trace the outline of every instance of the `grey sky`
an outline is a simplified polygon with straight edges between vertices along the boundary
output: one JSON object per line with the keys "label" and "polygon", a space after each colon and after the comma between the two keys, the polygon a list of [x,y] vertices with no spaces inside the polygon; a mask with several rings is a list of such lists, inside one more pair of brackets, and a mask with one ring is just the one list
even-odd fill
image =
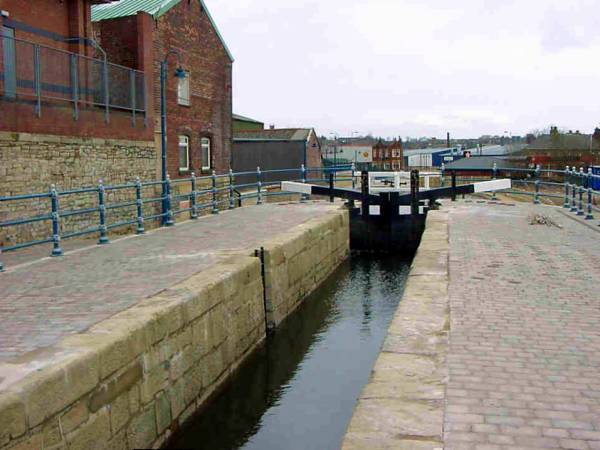
{"label": "grey sky", "polygon": [[355,131],[385,136],[443,136],[448,129],[454,136],[475,137],[484,134],[520,134],[555,123],[567,128],[589,131],[600,122],[600,13],[597,0],[428,0],[279,0],[268,2],[257,0],[206,1],[236,60],[234,67],[234,111],[280,126],[315,126],[320,134],[332,132],[347,135]]}

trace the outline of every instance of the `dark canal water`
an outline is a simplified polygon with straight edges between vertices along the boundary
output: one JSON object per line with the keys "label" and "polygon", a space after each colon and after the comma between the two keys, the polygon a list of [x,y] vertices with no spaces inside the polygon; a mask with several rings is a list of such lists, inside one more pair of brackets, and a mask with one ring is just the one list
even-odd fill
{"label": "dark canal water", "polygon": [[357,398],[367,381],[392,317],[403,291],[410,263],[398,259],[362,257],[352,257],[345,263],[282,324],[275,334],[242,366],[226,388],[169,443],[169,448],[219,450],[224,449],[267,450],[335,450],[339,448]]}

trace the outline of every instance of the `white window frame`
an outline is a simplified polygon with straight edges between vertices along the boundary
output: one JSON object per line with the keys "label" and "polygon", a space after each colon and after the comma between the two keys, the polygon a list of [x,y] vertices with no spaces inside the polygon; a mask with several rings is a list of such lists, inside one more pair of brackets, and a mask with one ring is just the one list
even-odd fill
{"label": "white window frame", "polygon": [[[189,136],[185,135],[179,135],[178,140],[178,153],[177,155],[178,159],[179,171],[189,171],[190,161],[189,155],[190,156]],[[181,166],[181,150],[184,145],[186,149],[186,166],[184,167]]]}
{"label": "white window frame", "polygon": [[[185,73],[186,77],[178,78],[177,91],[177,101],[179,105],[190,106],[190,74],[186,71]],[[187,89],[187,92],[182,92],[184,87]]]}
{"label": "white window frame", "polygon": [[[211,161],[212,153],[212,140],[209,136],[201,137],[201,168],[203,171],[210,170],[212,167]],[[207,161],[205,160],[204,155],[205,147],[207,150]]]}

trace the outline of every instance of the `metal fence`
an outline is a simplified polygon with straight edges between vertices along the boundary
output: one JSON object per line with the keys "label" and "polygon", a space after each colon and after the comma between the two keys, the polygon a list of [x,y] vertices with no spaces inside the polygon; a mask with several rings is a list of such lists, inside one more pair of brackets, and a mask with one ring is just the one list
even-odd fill
{"label": "metal fence", "polygon": [[[286,174],[284,178],[289,181],[319,183],[328,182],[323,168],[306,168],[302,166],[298,168],[261,171],[260,167],[253,171],[219,174],[213,172],[211,176],[197,177],[193,174],[188,178],[145,181],[138,179],[132,182],[116,185],[104,185],[101,180],[96,186],[67,190],[61,190],[54,185],[50,186],[47,192],[0,197],[0,213],[3,205],[28,201],[36,202],[38,214],[31,216],[0,221],[0,229],[12,227],[29,226],[43,222],[47,223],[47,235],[43,238],[1,247],[0,253],[18,250],[42,244],[52,243],[51,256],[62,256],[61,240],[98,233],[98,244],[109,243],[108,232],[116,228],[135,227],[136,234],[143,234],[145,230],[145,222],[158,220],[165,226],[173,225],[177,217],[187,213],[190,219],[197,219],[202,210],[208,210],[213,214],[218,214],[221,209],[233,209],[242,205],[243,200],[255,198],[258,205],[262,204],[266,197],[291,194],[284,192],[267,190],[273,186],[280,186],[280,181],[271,182],[263,180],[274,174]],[[84,215],[97,217],[96,225],[89,227],[62,232],[62,222],[66,219]],[[95,195],[97,199],[94,206],[81,208],[62,209],[60,205],[64,199]],[[327,169],[328,174],[352,171],[352,166],[339,166]],[[174,195],[177,185],[187,185],[189,193]],[[132,196],[125,200],[114,193],[128,191]],[[253,177],[252,181],[241,183],[236,182],[236,177]],[[177,201],[188,202],[187,207],[175,208],[173,203]],[[122,210],[128,218],[111,222],[111,218],[118,216],[123,218]],[[337,181],[347,181],[354,178],[337,177]],[[154,188],[160,189],[165,195],[156,195]],[[208,184],[208,188],[199,188],[201,184]],[[147,205],[153,205],[157,208],[149,210]],[[114,198],[116,202],[109,202],[108,198]],[[0,272],[4,268],[0,260]],[[302,201],[307,198],[303,194]]]}
{"label": "metal fence", "polygon": [[[542,169],[538,164],[534,169],[516,168],[498,168],[495,163],[493,168],[480,168],[474,167],[466,169],[447,170],[441,169],[442,185],[447,186],[450,178],[450,183],[454,185],[466,180],[470,182],[499,178],[512,178],[513,189],[500,191],[509,194],[531,197],[534,204],[542,204],[541,198],[554,199],[554,203],[560,203],[562,207],[587,220],[591,221],[595,219],[594,213],[600,213],[598,202],[600,195],[600,174],[594,174],[591,167],[586,170],[582,167],[578,168],[568,166],[563,170]],[[477,173],[476,178],[466,175],[470,172]],[[492,199],[496,200],[496,191],[492,195]],[[482,174],[488,174],[488,177],[480,178]],[[463,174],[460,178],[456,173]]]}
{"label": "metal fence", "polygon": [[110,121],[110,109],[130,112],[134,124],[137,113],[146,116],[145,80],[143,72],[82,55],[7,36],[0,36],[0,91],[3,100],[31,103],[34,107],[35,114],[40,118],[44,103],[61,103],[71,106],[75,121],[79,118],[80,110],[84,108],[97,108],[103,110],[106,122]]}

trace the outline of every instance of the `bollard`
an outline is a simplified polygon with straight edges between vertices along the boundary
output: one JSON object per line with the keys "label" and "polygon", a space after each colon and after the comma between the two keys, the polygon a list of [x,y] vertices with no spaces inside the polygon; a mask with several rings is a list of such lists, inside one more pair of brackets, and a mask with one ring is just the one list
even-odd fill
{"label": "bollard", "polygon": [[198,218],[197,197],[197,180],[194,172],[192,172],[190,181],[191,181],[190,204],[190,218],[194,220]]}
{"label": "bollard", "polygon": [[354,176],[356,168],[355,163],[352,163],[351,166],[351,170],[352,186],[353,191],[356,187],[355,176]]}
{"label": "bollard", "polygon": [[261,174],[260,167],[257,167],[256,175],[257,177],[257,205],[261,205],[263,203],[262,198],[262,189]]}
{"label": "bollard", "polygon": [[569,166],[566,166],[564,174],[564,179],[565,195],[564,199],[563,208],[568,209],[569,209],[570,205],[569,204]]}
{"label": "bollard", "polygon": [[440,187],[444,187],[445,183],[445,177],[444,179],[445,171],[445,165],[442,161],[441,165],[440,174]]}
{"label": "bollard", "polygon": [[334,172],[330,172],[329,177],[329,199],[330,203],[333,203],[334,201]]}
{"label": "bollard", "polygon": [[[301,167],[301,173],[302,183],[306,183],[306,169],[304,164],[302,164]],[[307,201],[308,197],[308,195],[303,193],[300,197],[300,202],[304,203],[305,202]]]}
{"label": "bollard", "polygon": [[136,177],[135,181],[136,197],[137,222],[137,227],[136,234],[144,234],[145,232],[144,225],[143,212],[142,191],[142,187],[140,178]]}
{"label": "bollard", "polygon": [[211,187],[212,197],[212,209],[211,213],[214,214],[219,214],[218,204],[217,199],[217,181],[216,172],[214,169],[212,172],[211,179],[211,183],[212,189]]}
{"label": "bollard", "polygon": [[235,206],[234,201],[234,175],[232,170],[230,167],[229,172],[229,204],[228,209],[234,209]]}
{"label": "bollard", "polygon": [[456,201],[456,173],[453,169],[451,172],[451,201]]}
{"label": "bollard", "polygon": [[573,166],[571,172],[571,203],[570,212],[576,212],[577,210],[577,204],[576,199],[577,193],[576,174],[576,170],[575,166]]}
{"label": "bollard", "polygon": [[166,175],[165,185],[166,189],[165,188],[166,200],[165,198],[167,221],[163,224],[166,226],[173,226],[174,224],[172,208],[171,182],[169,174]]}
{"label": "bollard", "polygon": [[541,204],[540,197],[540,188],[541,184],[540,180],[541,168],[539,164],[538,164],[535,169],[535,176],[536,178],[535,183],[534,204]]}
{"label": "bollard", "polygon": [[[496,179],[497,175],[497,163],[495,162],[493,163],[492,172],[492,179]],[[497,201],[496,193],[495,189],[492,193],[491,201]]]}
{"label": "bollard", "polygon": [[578,198],[579,198],[577,211],[577,215],[580,216],[584,215],[583,206],[583,195],[584,191],[583,182],[584,174],[583,167],[580,167],[580,170],[578,175],[579,177],[579,181]]}
{"label": "bollard", "polygon": [[60,246],[60,226],[59,222],[60,218],[59,211],[59,203],[58,194],[56,188],[53,183],[50,187],[51,204],[52,214],[51,212],[52,220],[52,233],[53,249],[50,256],[60,256],[63,254],[62,250]]}
{"label": "bollard", "polygon": [[108,244],[109,240],[107,236],[106,216],[105,195],[105,188],[102,180],[99,180],[98,189],[98,197],[99,225],[99,239],[98,244],[102,245],[104,244]]}
{"label": "bollard", "polygon": [[590,166],[588,169],[586,181],[587,193],[587,213],[585,219],[588,220],[594,220],[593,211],[593,204],[592,175],[592,169]]}
{"label": "bollard", "polygon": [[[1,261],[0,262],[0,273],[3,272],[4,272],[4,267]],[[0,257],[2,253],[2,250],[0,247]]]}

